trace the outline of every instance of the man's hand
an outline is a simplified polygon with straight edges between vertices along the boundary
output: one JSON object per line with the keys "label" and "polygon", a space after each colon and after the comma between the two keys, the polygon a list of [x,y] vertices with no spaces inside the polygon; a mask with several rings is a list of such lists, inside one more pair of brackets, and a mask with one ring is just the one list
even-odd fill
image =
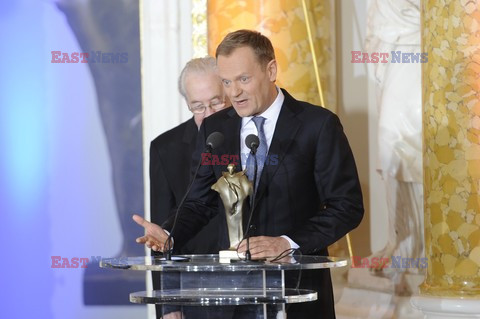
{"label": "man's hand", "polygon": [[163,251],[164,246],[167,239],[168,235],[161,227],[153,223],[147,221],[142,217],[138,215],[134,214],[132,217],[135,222],[144,228],[146,232],[145,236],[140,237],[136,239],[136,242],[142,244],[146,244],[147,247],[155,251]]}
{"label": "man's hand", "polygon": [[[269,258],[275,258],[283,252],[291,248],[288,240],[282,237],[277,237],[260,236],[256,237],[251,237],[249,240],[249,247],[252,259]],[[246,240],[243,240],[238,250],[239,253],[245,253],[246,249]]]}

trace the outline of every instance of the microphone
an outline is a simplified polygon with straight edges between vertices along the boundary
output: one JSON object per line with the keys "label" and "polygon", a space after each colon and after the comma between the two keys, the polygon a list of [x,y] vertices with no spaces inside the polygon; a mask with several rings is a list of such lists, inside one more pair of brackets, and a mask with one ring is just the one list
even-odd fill
{"label": "microphone", "polygon": [[246,137],[245,142],[246,146],[250,149],[252,154],[255,155],[256,153],[256,151],[260,143],[258,136],[255,135],[255,134],[251,134]]}
{"label": "microphone", "polygon": [[250,199],[250,208],[249,217],[247,225],[246,232],[244,238],[248,242],[246,243],[247,247],[246,248],[245,257],[247,261],[251,261],[251,253],[249,249],[249,233],[251,228],[251,222],[253,214],[254,208],[256,189],[257,172],[258,168],[256,153],[257,149],[260,144],[259,138],[255,134],[251,134],[246,137],[245,142],[246,146],[251,150],[250,152],[254,159],[254,164],[253,187],[253,193]]}
{"label": "microphone", "polygon": [[[173,247],[172,246],[172,238],[175,228],[180,209],[183,205],[186,198],[189,193],[196,178],[198,174],[199,169],[203,161],[200,159],[195,171],[192,179],[187,189],[187,190],[179,204],[175,213],[174,221],[170,232],[164,245],[164,250],[165,259],[169,261],[171,260]],[[219,132],[213,132],[207,137],[205,145],[204,153],[210,153],[217,148],[223,144],[224,139],[224,135]]]}
{"label": "microphone", "polygon": [[218,132],[212,132],[207,138],[206,143],[206,147],[205,152],[210,153],[211,153],[212,150],[218,147],[222,144],[223,144],[224,139],[224,135],[222,133]]}

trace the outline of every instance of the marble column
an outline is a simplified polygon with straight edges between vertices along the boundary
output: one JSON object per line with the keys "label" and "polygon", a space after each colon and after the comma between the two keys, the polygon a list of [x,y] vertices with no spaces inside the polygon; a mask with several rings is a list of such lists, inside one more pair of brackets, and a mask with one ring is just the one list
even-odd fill
{"label": "marble column", "polygon": [[[305,0],[281,0],[277,1],[265,0],[246,0],[242,1],[220,0],[208,0],[208,42],[209,54],[214,56],[216,48],[227,33],[240,29],[254,29],[269,37],[274,46],[277,61],[279,68],[278,85],[286,89],[297,99],[308,101],[317,105],[322,105],[335,112],[336,106],[335,59],[334,4],[332,0],[319,1]],[[318,74],[315,73],[311,43],[315,52]],[[307,29],[307,20],[310,28],[310,33]],[[307,11],[308,19],[304,18]]]}
{"label": "marble column", "polygon": [[454,0],[422,0],[422,51],[428,54],[428,62],[423,64],[422,74],[424,146],[425,248],[428,265],[426,279],[420,287],[420,296],[412,298],[412,303],[424,312],[427,318],[479,318],[480,312],[480,98],[480,1]]}

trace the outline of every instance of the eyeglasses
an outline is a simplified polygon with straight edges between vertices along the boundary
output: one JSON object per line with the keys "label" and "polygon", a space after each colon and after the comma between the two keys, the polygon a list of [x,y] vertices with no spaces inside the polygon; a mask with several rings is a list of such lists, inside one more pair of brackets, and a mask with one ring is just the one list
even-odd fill
{"label": "eyeglasses", "polygon": [[215,99],[211,101],[209,105],[205,105],[201,103],[195,104],[191,107],[189,107],[190,111],[195,114],[201,114],[205,113],[207,107],[209,107],[214,111],[218,111],[224,108],[225,106],[225,101],[223,101]]}

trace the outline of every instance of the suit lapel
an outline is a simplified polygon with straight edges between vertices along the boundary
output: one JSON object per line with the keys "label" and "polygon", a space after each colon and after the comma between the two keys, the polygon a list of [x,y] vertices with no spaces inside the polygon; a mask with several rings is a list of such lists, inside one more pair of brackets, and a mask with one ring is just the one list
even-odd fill
{"label": "suit lapel", "polygon": [[[193,116],[191,119],[187,121],[187,123],[183,136],[182,141],[187,144],[194,148],[195,146],[196,139],[198,132],[198,128],[194,121]],[[191,145],[192,143],[193,141],[193,145]]]}
{"label": "suit lapel", "polygon": [[256,207],[264,194],[268,184],[270,183],[281,164],[288,150],[291,143],[294,139],[302,122],[297,119],[296,115],[299,111],[299,109],[295,107],[295,100],[284,90],[282,90],[285,96],[285,99],[276,124],[272,141],[268,153],[267,161],[273,157],[271,156],[279,156],[276,165],[269,165],[268,163],[264,166],[255,199],[255,205]]}
{"label": "suit lapel", "polygon": [[[229,117],[224,121],[223,126],[223,133],[225,138],[225,142],[219,149],[216,153],[220,156],[226,153],[229,157],[229,163],[230,161],[230,156],[235,156],[237,164],[236,167],[236,171],[241,171],[240,160],[240,153],[239,134],[241,127],[241,119],[236,112],[232,107],[227,114]],[[221,171],[226,171],[226,166],[221,165]]]}
{"label": "suit lapel", "polygon": [[[182,142],[177,144],[174,149],[177,150],[178,154],[182,154],[182,157],[177,158],[178,162],[176,164],[179,169],[184,172],[184,181],[189,181],[191,177],[192,172],[191,171],[192,159],[195,149],[196,145],[196,141],[198,133],[198,128],[194,121],[193,117],[187,121],[183,131]],[[180,193],[182,193],[188,188],[188,183],[182,186],[184,190],[181,190]],[[174,172],[169,172],[172,174]]]}

